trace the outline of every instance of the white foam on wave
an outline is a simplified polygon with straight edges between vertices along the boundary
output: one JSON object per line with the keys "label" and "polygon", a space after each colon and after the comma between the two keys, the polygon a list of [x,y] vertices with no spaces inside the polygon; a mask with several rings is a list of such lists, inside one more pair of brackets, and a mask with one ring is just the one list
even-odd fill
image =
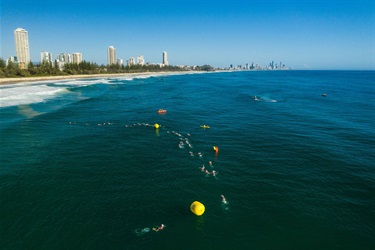
{"label": "white foam on wave", "polygon": [[55,82],[52,84],[57,85],[67,85],[75,87],[79,87],[91,85],[98,84],[111,84],[111,82],[106,78],[102,78],[100,79],[80,80],[75,80],[61,81]]}
{"label": "white foam on wave", "polygon": [[0,107],[6,107],[22,105],[34,103],[44,102],[49,99],[53,98],[59,94],[63,92],[68,91],[66,88],[49,86],[45,85],[33,85],[29,86],[25,85],[26,86],[15,86],[3,88],[0,88]]}
{"label": "white foam on wave", "polygon": [[145,79],[153,77],[162,76],[164,75],[160,74],[138,74],[140,75],[134,74],[136,75],[126,76],[118,77],[114,77],[110,78],[110,80],[125,81],[131,81],[135,79]]}

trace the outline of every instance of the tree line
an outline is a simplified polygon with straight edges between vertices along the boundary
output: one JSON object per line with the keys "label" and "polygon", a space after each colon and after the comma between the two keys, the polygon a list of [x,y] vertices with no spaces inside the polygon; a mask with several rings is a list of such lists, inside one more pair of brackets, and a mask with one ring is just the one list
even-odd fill
{"label": "tree line", "polygon": [[[0,78],[11,77],[21,77],[44,76],[74,75],[83,74],[102,74],[125,73],[153,72],[166,71],[185,71],[190,69],[183,68],[176,66],[165,66],[161,67],[160,65],[132,65],[128,66],[120,65],[99,65],[93,62],[82,61],[81,63],[77,64],[69,63],[65,63],[62,69],[59,68],[57,61],[53,63],[49,62],[45,62],[36,65],[31,62],[28,65],[27,69],[20,69],[16,63],[9,61],[8,64],[0,57]],[[201,66],[197,66],[194,70],[210,71],[214,70],[212,66],[206,65]]]}

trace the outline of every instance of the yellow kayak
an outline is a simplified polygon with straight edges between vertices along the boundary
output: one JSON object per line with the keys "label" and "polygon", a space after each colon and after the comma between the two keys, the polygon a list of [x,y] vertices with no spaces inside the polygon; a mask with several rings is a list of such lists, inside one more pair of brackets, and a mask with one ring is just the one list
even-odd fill
{"label": "yellow kayak", "polygon": [[206,129],[210,128],[210,126],[206,125],[202,125],[199,127]]}

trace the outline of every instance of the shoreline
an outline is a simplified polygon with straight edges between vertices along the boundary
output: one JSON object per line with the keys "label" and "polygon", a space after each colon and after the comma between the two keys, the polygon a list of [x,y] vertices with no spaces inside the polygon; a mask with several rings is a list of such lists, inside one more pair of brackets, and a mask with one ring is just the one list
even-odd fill
{"label": "shoreline", "polygon": [[129,73],[125,73],[103,74],[99,74],[77,75],[73,75],[51,76],[29,77],[6,78],[0,78],[0,85],[4,85],[21,83],[28,82],[41,82],[57,80],[57,81],[77,79],[82,79],[103,78],[101,77],[107,78],[124,77],[129,76],[127,77],[144,76],[154,76],[152,75],[158,76],[187,74],[202,73],[206,73],[199,71],[162,71],[160,72],[147,72]]}

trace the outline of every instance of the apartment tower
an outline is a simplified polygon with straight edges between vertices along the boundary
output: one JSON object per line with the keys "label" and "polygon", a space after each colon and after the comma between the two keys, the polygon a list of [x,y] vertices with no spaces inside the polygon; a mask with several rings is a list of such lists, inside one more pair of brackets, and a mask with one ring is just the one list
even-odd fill
{"label": "apartment tower", "polygon": [[116,50],[113,46],[109,46],[108,49],[107,56],[108,54],[108,65],[116,65],[117,60],[116,59]]}
{"label": "apartment tower", "polygon": [[168,63],[167,52],[165,51],[163,51],[163,64],[164,66],[168,66],[169,64]]}
{"label": "apartment tower", "polygon": [[82,54],[77,52],[76,53],[72,53],[72,63],[76,64],[80,64],[82,61]]}
{"label": "apartment tower", "polygon": [[18,28],[14,31],[15,43],[16,53],[18,61],[19,68],[22,69],[27,69],[28,65],[30,62],[30,55],[28,37],[28,33],[25,29],[19,28]]}
{"label": "apartment tower", "polygon": [[52,63],[52,54],[49,52],[42,51],[41,53],[40,62],[41,63],[47,62],[48,63]]}

